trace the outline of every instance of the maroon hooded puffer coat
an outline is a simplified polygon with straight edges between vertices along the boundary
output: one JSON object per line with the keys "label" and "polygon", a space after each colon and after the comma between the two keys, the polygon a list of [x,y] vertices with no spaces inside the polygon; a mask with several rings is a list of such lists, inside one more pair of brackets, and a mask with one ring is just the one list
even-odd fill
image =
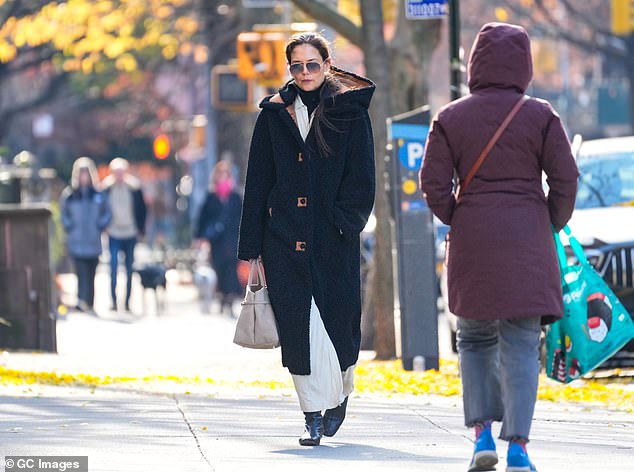
{"label": "maroon hooded puffer coat", "polygon": [[[492,22],[484,26],[475,40],[469,62],[469,85],[471,94],[442,108],[433,121],[426,147],[420,178],[421,189],[430,208],[443,222],[451,226],[448,256],[449,309],[458,316],[483,320],[541,316],[544,323],[552,322],[563,315],[561,285],[551,225],[560,230],[570,218],[574,206],[578,173],[569,142],[559,117],[547,101],[532,98],[524,104],[491,151],[457,205],[453,185],[454,169],[463,181],[480,153],[513,106],[525,91],[532,77],[532,63],[529,37],[522,27]],[[542,170],[546,173],[550,190],[547,198],[542,189]]]}

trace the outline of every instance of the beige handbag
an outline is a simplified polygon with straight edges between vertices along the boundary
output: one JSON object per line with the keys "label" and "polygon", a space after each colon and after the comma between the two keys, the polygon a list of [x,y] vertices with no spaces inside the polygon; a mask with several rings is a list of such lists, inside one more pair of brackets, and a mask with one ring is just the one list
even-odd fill
{"label": "beige handbag", "polygon": [[[279,336],[276,321],[270,300],[260,260],[251,260],[251,263],[246,292],[237,324],[233,342],[241,346],[254,349],[271,349],[279,346]],[[257,284],[253,279],[257,274]]]}

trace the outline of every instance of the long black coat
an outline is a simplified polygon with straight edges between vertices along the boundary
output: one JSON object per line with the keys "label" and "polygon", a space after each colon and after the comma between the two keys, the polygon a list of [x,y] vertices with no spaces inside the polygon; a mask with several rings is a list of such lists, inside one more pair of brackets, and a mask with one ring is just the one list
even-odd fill
{"label": "long black coat", "polygon": [[342,90],[322,100],[329,120],[337,127],[336,131],[323,126],[324,135],[333,153],[322,156],[317,145],[313,125],[304,143],[297,128],[293,104],[297,91],[289,82],[277,95],[263,99],[252,138],[247,174],[240,233],[238,258],[247,260],[263,256],[270,297],[279,327],[283,363],[293,374],[310,375],[309,324],[311,297],[315,299],[328,333],[335,347],[342,371],[356,363],[359,354],[361,305],[360,288],[360,252],[359,235],[366,223],[373,206],[375,188],[373,138],[367,109],[375,87],[370,80],[332,68]]}
{"label": "long black coat", "polygon": [[212,259],[212,264],[218,275],[218,290],[224,294],[239,294],[242,290],[236,273],[237,260],[236,255],[238,243],[238,232],[242,200],[239,194],[232,192],[226,201],[222,201],[215,192],[209,192],[201,209],[198,221],[198,226],[195,233],[198,238],[207,239],[211,243]]}

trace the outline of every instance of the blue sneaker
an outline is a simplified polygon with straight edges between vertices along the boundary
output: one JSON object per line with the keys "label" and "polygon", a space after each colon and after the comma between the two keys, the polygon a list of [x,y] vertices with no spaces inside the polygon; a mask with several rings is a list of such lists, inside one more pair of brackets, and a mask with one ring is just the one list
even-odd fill
{"label": "blue sneaker", "polygon": [[490,428],[484,428],[475,443],[474,453],[467,472],[482,471],[486,471],[495,470],[495,466],[498,461],[495,442],[494,442]]}
{"label": "blue sneaker", "polygon": [[506,472],[537,472],[537,470],[520,444],[511,442],[507,454],[507,465]]}

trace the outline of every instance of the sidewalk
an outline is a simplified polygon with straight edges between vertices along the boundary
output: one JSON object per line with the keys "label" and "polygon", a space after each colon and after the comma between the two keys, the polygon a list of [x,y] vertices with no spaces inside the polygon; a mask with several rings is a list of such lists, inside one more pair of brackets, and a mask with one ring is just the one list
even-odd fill
{"label": "sidewalk", "polygon": [[[216,396],[190,395],[159,396],[98,390],[94,392],[51,392],[39,397],[1,397],[0,402],[0,455],[88,455],[90,472],[123,472],[168,471],[191,472],[218,471],[371,471],[375,470],[465,472],[472,445],[463,426],[460,409],[456,403],[432,398],[352,398],[346,422],[336,437],[327,439],[318,448],[303,448],[296,443],[302,422],[294,398],[277,396],[258,397],[242,392]],[[539,404],[534,427],[531,456],[541,471],[573,470],[577,472],[634,471],[634,420],[631,415],[596,411],[576,411]],[[502,453],[499,470],[505,470]]]}
{"label": "sidewalk", "polygon": [[[0,359],[0,364],[10,369],[119,376],[172,375],[219,379],[226,384],[193,386],[171,385],[171,390],[112,385],[91,388],[36,385],[0,385],[0,463],[5,455],[88,455],[90,472],[201,471],[386,471],[465,472],[472,449],[471,434],[463,425],[460,397],[396,395],[352,395],[347,421],[335,438],[325,438],[321,447],[307,448],[297,445],[303,419],[292,389],[238,387],[238,382],[277,380],[288,384],[289,374],[281,367],[279,350],[251,351],[231,344],[235,321],[226,315],[200,315],[193,286],[169,286],[165,313],[140,315],[139,287],[132,301],[133,314],[108,312],[107,307],[107,275],[101,272],[98,277],[97,317],[74,312],[58,323],[59,354],[11,353]],[[571,470],[577,472],[634,471],[634,414],[601,409],[539,401],[530,448],[531,456],[541,472]],[[499,442],[501,460],[497,470],[504,470],[504,443]]]}

